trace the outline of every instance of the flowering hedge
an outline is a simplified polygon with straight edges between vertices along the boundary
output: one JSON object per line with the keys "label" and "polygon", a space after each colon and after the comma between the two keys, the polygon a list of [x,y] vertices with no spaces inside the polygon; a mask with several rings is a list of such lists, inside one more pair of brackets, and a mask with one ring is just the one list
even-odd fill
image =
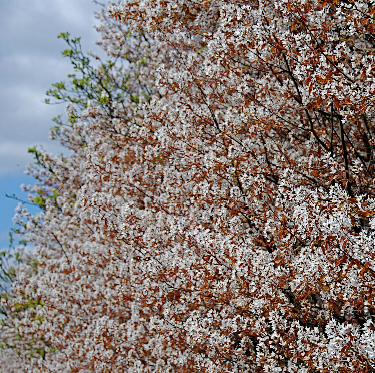
{"label": "flowering hedge", "polygon": [[70,47],[63,54],[72,60],[76,71],[69,86],[58,82],[47,94],[58,101],[67,102],[68,123],[59,120],[50,133],[72,152],[69,156],[53,155],[41,149],[32,148],[36,162],[28,168],[37,185],[28,187],[30,199],[40,206],[42,212],[33,216],[20,204],[16,218],[20,231],[35,248],[17,269],[10,293],[2,296],[2,306],[5,314],[0,331],[2,343],[0,372],[375,372],[375,221],[374,178],[375,6],[371,1],[261,0],[129,0],[109,4],[100,15],[101,45],[111,59],[94,68],[79,47],[79,40],[62,33]]}

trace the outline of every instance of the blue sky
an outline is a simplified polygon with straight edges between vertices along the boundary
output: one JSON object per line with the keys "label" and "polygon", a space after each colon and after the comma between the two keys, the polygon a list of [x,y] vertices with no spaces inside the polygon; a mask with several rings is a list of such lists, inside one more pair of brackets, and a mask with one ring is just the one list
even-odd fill
{"label": "blue sky", "polygon": [[94,42],[100,37],[91,26],[98,23],[93,12],[100,8],[89,0],[0,0],[1,9],[0,16],[0,205],[0,251],[8,245],[9,238],[8,233],[12,226],[12,219],[17,201],[6,198],[5,194],[14,194],[26,200],[27,196],[19,188],[19,184],[32,184],[34,180],[23,174],[27,163],[32,162],[32,157],[27,152],[28,148],[39,144],[49,151],[62,153],[63,149],[55,142],[48,139],[49,129],[53,124],[52,118],[64,112],[64,105],[48,105],[44,103],[45,93],[53,83],[64,80],[72,70],[68,59],[61,58],[61,51],[66,48],[64,42],[56,37],[59,33],[67,31],[73,36],[82,36],[83,50],[99,51]]}

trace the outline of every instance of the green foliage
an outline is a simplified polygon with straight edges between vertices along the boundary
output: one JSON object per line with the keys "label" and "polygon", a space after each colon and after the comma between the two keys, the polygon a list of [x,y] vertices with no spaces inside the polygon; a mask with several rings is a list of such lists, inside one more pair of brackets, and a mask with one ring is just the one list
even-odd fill
{"label": "green foliage", "polygon": [[[10,285],[13,281],[15,276],[15,266],[21,262],[21,258],[20,254],[16,256],[17,252],[13,247],[13,236],[11,232],[9,232],[10,238],[10,245],[9,249],[0,252],[0,297],[6,296],[8,290]],[[0,313],[2,313],[1,310],[1,305],[0,308]]]}
{"label": "green foliage", "polygon": [[138,104],[139,104],[139,95],[131,95],[130,93],[130,98],[133,103]]}
{"label": "green foliage", "polygon": [[48,198],[55,200],[56,200],[59,195],[60,197],[60,194],[55,191],[57,190],[53,190],[51,195],[48,196]]}
{"label": "green foliage", "polygon": [[137,63],[140,65],[147,66],[147,62],[145,58],[144,57]]}
{"label": "green foliage", "polygon": [[[126,82],[130,79],[127,75],[123,77],[123,82],[116,82],[113,77],[111,70],[116,67],[116,62],[109,60],[105,62],[100,61],[99,68],[93,68],[90,58],[83,54],[79,36],[71,38],[69,33],[64,32],[57,36],[61,38],[68,44],[69,48],[62,51],[62,56],[69,58],[73,66],[75,73],[68,75],[69,83],[59,82],[52,84],[53,88],[47,91],[47,96],[46,103],[51,103],[51,98],[57,100],[53,103],[68,102],[76,105],[78,109],[82,110],[86,108],[89,100],[93,100],[101,105],[110,115],[113,111],[112,104],[114,101],[119,102],[123,101],[128,94]],[[74,114],[67,120],[73,124],[76,119],[76,115]]]}
{"label": "green foliage", "polygon": [[33,147],[28,148],[28,153],[32,154],[33,155],[35,160],[35,164],[40,165],[45,165],[44,161],[43,156],[36,148],[35,146]]}
{"label": "green foliage", "polygon": [[45,357],[46,352],[44,348],[39,348],[41,349],[35,349],[35,352],[39,355],[44,359]]}
{"label": "green foliage", "polygon": [[42,209],[46,208],[45,207],[46,200],[41,195],[40,197],[39,195],[34,198],[33,202],[37,205]]}
{"label": "green foliage", "polygon": [[[148,88],[144,86],[142,92],[132,91],[133,81],[138,79],[138,77],[131,77],[127,72],[123,71],[122,62],[118,63],[118,59],[103,61],[98,57],[95,58],[99,61],[98,67],[93,67],[92,62],[89,57],[82,52],[81,42],[81,37],[73,37],[68,32],[64,32],[57,35],[67,43],[68,48],[62,51],[62,57],[69,58],[75,72],[68,75],[68,82],[62,81],[52,84],[52,88],[46,92],[47,97],[44,101],[49,104],[66,103],[73,104],[73,109],[69,111],[69,116],[64,123],[62,114],[52,119],[56,125],[51,127],[50,132],[52,139],[58,138],[69,145],[69,138],[65,138],[62,134],[61,130],[63,126],[71,126],[79,120],[80,116],[80,112],[87,108],[89,101],[93,101],[97,107],[98,105],[112,118],[116,117],[115,105],[123,105],[126,100],[130,100],[133,106],[138,106],[140,101],[139,97],[140,93],[148,102],[152,99]],[[145,57],[138,61],[131,61],[127,55],[121,58],[144,66],[148,64],[147,59]],[[83,142],[83,149],[87,146],[84,136],[79,134]],[[132,37],[131,33],[127,33],[126,37]],[[140,82],[138,80],[135,86],[139,86]],[[42,201],[37,201],[43,205]],[[34,152],[34,156],[38,155]]]}
{"label": "green foliage", "polygon": [[36,308],[40,306],[44,306],[43,302],[42,302],[39,300],[33,300],[29,298],[25,301],[26,302],[21,304],[19,303],[15,303],[14,306],[15,310],[18,312],[29,309],[35,310]]}
{"label": "green foliage", "polygon": [[[51,137],[54,139],[58,138],[68,144],[70,139],[63,136],[61,130],[63,126],[70,126],[77,122],[80,112],[87,108],[89,100],[93,102],[101,107],[113,119],[115,110],[113,103],[119,104],[123,103],[126,99],[130,99],[135,105],[139,105],[139,99],[137,95],[132,95],[129,90],[130,82],[130,78],[128,74],[116,74],[119,68],[114,61],[110,60],[103,62],[98,57],[99,63],[97,67],[93,67],[92,62],[89,57],[83,53],[80,41],[81,37],[71,37],[68,32],[64,32],[57,36],[67,42],[68,48],[62,51],[62,57],[69,58],[75,72],[68,75],[68,82],[63,81],[52,84],[52,88],[46,92],[47,97],[44,101],[49,104],[68,103],[73,104],[73,109],[69,111],[69,116],[64,123],[62,114],[52,119],[56,123],[50,130]],[[84,135],[80,135],[83,143],[84,149],[87,145]],[[37,157],[39,155],[35,152],[35,148],[30,148],[31,152]],[[35,202],[43,206],[43,201],[39,199]],[[146,60],[141,60],[140,63],[145,64]],[[146,91],[147,98],[150,98]],[[39,165],[40,159],[37,159]]]}

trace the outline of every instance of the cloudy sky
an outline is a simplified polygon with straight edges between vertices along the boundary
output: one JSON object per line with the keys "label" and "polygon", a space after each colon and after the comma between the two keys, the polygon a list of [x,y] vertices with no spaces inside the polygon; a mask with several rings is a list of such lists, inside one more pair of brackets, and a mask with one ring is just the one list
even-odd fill
{"label": "cloudy sky", "polygon": [[63,40],[56,37],[59,33],[67,31],[73,36],[81,36],[83,49],[97,51],[94,41],[100,37],[92,27],[97,21],[94,16],[94,11],[100,8],[89,0],[0,0],[1,9],[0,16],[0,252],[8,243],[8,233],[12,225],[12,219],[17,202],[6,198],[5,194],[13,194],[25,198],[19,187],[20,183],[31,184],[33,180],[24,175],[25,165],[33,161],[26,149],[39,144],[53,152],[63,151],[56,143],[48,139],[49,128],[54,124],[50,119],[64,112],[64,106],[44,104],[45,93],[53,83],[64,80],[72,70],[69,60],[61,57],[61,51],[66,48]]}

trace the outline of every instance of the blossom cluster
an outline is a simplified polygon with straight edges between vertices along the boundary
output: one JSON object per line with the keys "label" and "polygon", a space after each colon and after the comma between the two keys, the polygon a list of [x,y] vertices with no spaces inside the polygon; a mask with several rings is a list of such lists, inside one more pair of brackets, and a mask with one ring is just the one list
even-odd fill
{"label": "blossom cluster", "polygon": [[37,162],[27,170],[36,180],[36,186],[25,187],[43,211],[33,216],[21,204],[14,219],[34,249],[17,269],[11,292],[1,298],[5,316],[0,327],[0,372],[353,372],[375,371],[375,190],[374,181],[375,6],[368,0],[204,0],[125,0],[107,5],[99,15],[100,44],[111,60],[92,69],[74,46],[70,55],[84,78],[73,81],[76,97],[55,91],[54,97],[67,102],[68,123],[62,123],[50,133],[72,152],[68,157],[33,149]]}

